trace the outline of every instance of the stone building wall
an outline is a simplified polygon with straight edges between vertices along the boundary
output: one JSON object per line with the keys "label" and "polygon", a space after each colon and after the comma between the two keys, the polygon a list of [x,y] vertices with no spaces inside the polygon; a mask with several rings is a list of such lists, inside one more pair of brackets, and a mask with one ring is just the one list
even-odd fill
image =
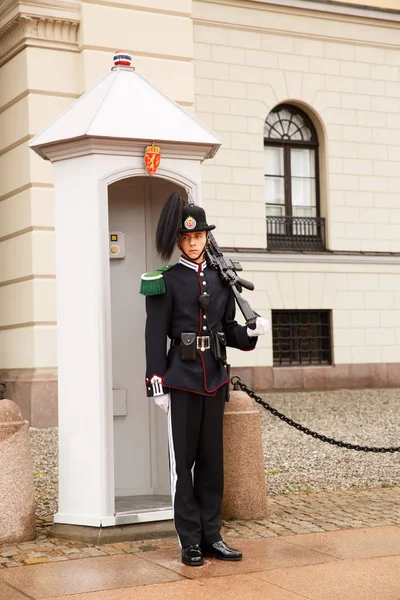
{"label": "stone building wall", "polygon": [[[246,252],[239,255],[249,280],[252,276],[258,291],[245,294],[259,312],[269,314],[271,309],[327,309],[332,310],[333,360],[335,365],[364,365],[379,364],[381,370],[387,372],[386,365],[400,362],[400,312],[399,281],[400,257],[391,254],[400,252],[400,151],[400,54],[399,39],[400,17],[380,20],[332,13],[320,13],[267,4],[221,0],[194,2],[196,113],[223,141],[222,148],[213,160],[204,165],[204,200],[212,221],[216,223],[219,243],[225,247],[253,249],[256,264]],[[317,129],[320,145],[321,195],[321,216],[326,218],[328,252],[313,257],[267,253],[263,172],[264,165],[263,124],[270,111],[280,103],[288,103],[299,107],[309,115]],[[261,339],[255,358],[259,369],[272,366],[272,339]],[[233,361],[234,366],[254,365],[254,357],[236,355]],[[280,370],[279,381],[284,376],[293,383],[295,368]],[[353,368],[354,382],[362,371]],[[270,379],[274,373],[264,369],[264,376]]]}
{"label": "stone building wall", "polygon": [[26,3],[22,6],[12,1],[2,3],[0,10],[0,376],[8,383],[10,396],[17,399],[26,417],[39,426],[44,423],[55,424],[56,396],[56,327],[55,272],[52,167],[28,149],[29,139],[70,104],[82,91],[78,81],[79,59],[79,3],[73,0],[49,5],[43,2]]}
{"label": "stone building wall", "polygon": [[169,0],[168,5],[162,0],[108,1],[84,3],[79,0],[54,0],[51,4],[43,0],[28,1],[21,5],[15,0],[2,3],[0,10],[0,378],[8,383],[10,396],[18,401],[28,419],[36,426],[56,425],[57,383],[57,357],[55,277],[56,269],[54,245],[53,188],[52,166],[28,148],[28,141],[111,69],[114,51],[122,49],[132,53],[138,71],[184,107],[191,111],[194,102],[193,59],[193,36],[191,14],[191,0]]}

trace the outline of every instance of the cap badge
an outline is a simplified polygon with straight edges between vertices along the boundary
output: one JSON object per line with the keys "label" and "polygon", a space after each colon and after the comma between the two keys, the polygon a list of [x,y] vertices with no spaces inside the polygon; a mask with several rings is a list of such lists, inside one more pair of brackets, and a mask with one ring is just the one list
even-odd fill
{"label": "cap badge", "polygon": [[196,226],[196,221],[193,217],[189,215],[184,222],[184,227],[189,230],[193,230]]}

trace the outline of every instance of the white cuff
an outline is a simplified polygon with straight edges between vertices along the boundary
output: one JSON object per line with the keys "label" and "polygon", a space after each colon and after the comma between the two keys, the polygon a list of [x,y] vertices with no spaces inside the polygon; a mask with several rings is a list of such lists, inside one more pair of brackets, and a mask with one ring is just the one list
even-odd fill
{"label": "white cuff", "polygon": [[163,387],[162,382],[162,378],[156,375],[155,375],[151,378],[150,383],[152,386],[153,397],[164,395]]}

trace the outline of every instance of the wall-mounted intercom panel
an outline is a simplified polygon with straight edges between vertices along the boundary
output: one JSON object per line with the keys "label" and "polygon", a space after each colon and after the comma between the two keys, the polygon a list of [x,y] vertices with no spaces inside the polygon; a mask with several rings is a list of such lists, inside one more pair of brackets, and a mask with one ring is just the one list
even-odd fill
{"label": "wall-mounted intercom panel", "polygon": [[121,259],[125,258],[126,254],[125,239],[125,233],[122,231],[112,231],[109,235],[109,255],[111,259]]}

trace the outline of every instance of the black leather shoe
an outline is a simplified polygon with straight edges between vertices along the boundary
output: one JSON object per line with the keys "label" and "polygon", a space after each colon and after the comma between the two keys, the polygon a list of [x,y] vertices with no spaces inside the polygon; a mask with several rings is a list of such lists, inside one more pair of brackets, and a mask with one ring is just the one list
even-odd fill
{"label": "black leather shoe", "polygon": [[220,560],[231,561],[238,561],[242,559],[242,553],[238,550],[232,549],[222,540],[210,545],[203,546],[202,550],[204,556],[209,557],[215,558]]}
{"label": "black leather shoe", "polygon": [[195,544],[196,545],[190,545],[182,548],[182,563],[189,566],[201,566],[203,563],[203,554],[201,549],[199,545]]}

